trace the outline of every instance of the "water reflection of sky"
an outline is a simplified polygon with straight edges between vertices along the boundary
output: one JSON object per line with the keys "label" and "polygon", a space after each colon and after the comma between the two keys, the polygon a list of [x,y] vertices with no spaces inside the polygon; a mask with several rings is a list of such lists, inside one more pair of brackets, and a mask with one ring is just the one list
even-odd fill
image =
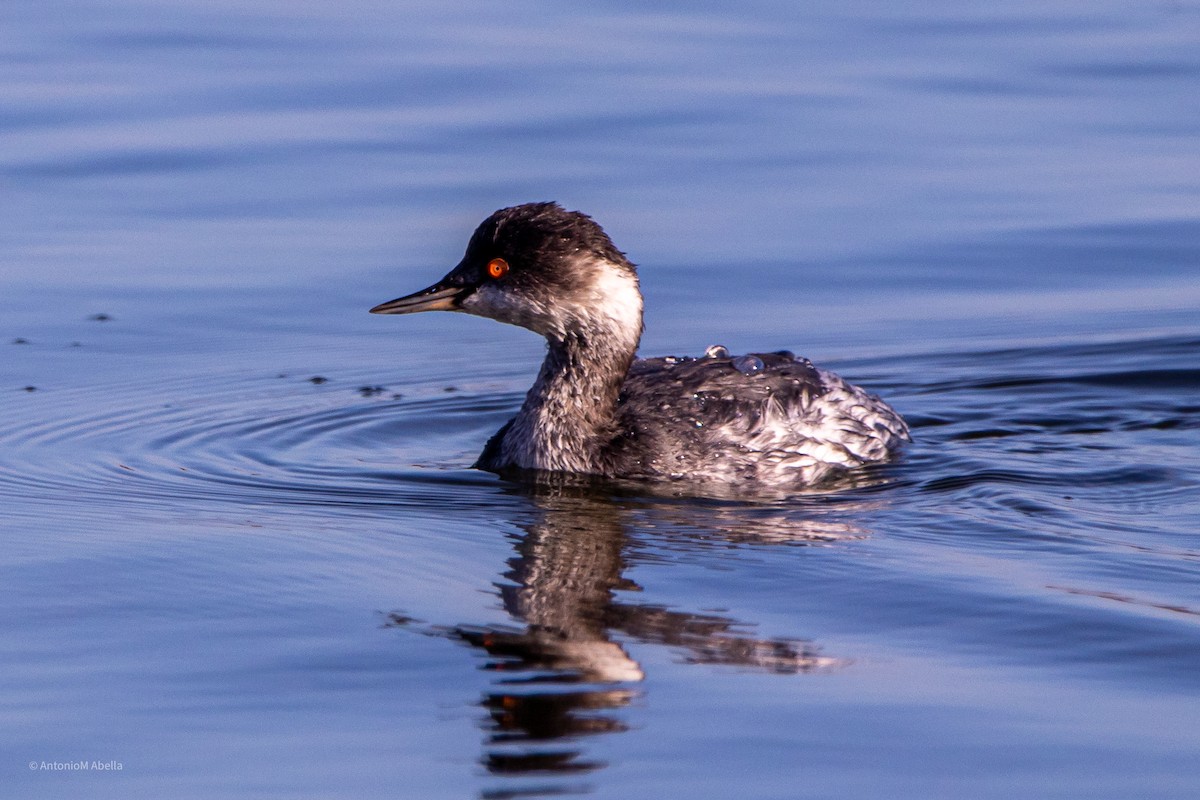
{"label": "water reflection of sky", "polygon": [[[14,196],[16,230],[10,243],[45,264],[37,237],[52,226],[55,244],[121,269],[108,279],[230,280],[230,262],[289,280],[353,266],[450,257],[445,241],[421,235],[433,224],[468,226],[489,209],[520,199],[552,197],[595,212],[641,261],[666,264],[855,256],[1006,231],[1178,219],[1196,206],[1194,149],[1197,12],[1189,4],[1080,4],[1075,7],[858,8],[760,3],[751,8],[676,8],[648,14],[616,7],[578,12],[532,3],[435,9],[258,5],[252,9],[116,4],[64,24],[49,6],[17,4],[5,38],[9,74],[1,166]],[[78,270],[79,259],[58,259],[57,269]]]}
{"label": "water reflection of sky", "polygon": [[[515,795],[585,788],[602,795],[918,797],[1190,796],[1196,740],[1196,347],[1200,9],[1195,2],[678,4],[416,3],[9,1],[0,8],[0,537],[1,740],[17,761],[1,780],[21,797]],[[648,312],[644,354],[698,354],[708,345],[801,352],[883,393],[913,421],[917,441],[882,484],[856,487],[839,500],[705,501],[624,490],[601,496],[532,496],[466,467],[531,381],[543,344],[526,332],[456,315],[381,321],[365,309],[443,275],[480,219],[499,205],[550,198],[593,214],[640,266]],[[118,780],[25,772],[25,760],[77,754],[126,760]]]}

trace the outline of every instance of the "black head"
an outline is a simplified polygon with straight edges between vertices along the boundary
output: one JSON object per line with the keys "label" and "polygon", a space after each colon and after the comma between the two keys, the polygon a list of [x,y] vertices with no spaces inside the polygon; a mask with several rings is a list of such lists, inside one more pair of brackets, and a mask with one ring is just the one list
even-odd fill
{"label": "black head", "polygon": [[422,291],[374,307],[371,313],[396,314],[432,310],[462,311],[488,317],[548,334],[570,326],[570,319],[602,310],[609,301],[627,306],[632,302],[626,287],[632,287],[640,326],[641,305],[635,269],[599,225],[583,213],[565,210],[555,202],[528,203],[496,211],[477,227],[459,264],[438,283]]}
{"label": "black head", "polygon": [[554,280],[552,274],[584,256],[626,267],[632,271],[633,267],[600,226],[590,217],[578,211],[568,211],[552,201],[526,204],[498,210],[481,223],[472,236],[461,266],[468,264],[485,265],[494,257],[507,259],[515,278],[524,273],[542,273],[545,279]]}

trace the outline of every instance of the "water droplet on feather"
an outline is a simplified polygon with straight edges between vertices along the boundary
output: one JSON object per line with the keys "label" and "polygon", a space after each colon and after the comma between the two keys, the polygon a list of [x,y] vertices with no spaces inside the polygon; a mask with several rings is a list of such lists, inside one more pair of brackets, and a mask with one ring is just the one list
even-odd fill
{"label": "water droplet on feather", "polygon": [[744,375],[753,375],[761,372],[764,368],[764,363],[759,357],[752,355],[745,355],[734,358],[731,362],[732,366]]}

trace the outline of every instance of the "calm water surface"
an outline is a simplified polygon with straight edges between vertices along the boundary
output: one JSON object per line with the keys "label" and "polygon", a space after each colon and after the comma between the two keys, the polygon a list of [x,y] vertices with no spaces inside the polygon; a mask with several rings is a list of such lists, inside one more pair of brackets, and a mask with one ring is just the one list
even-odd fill
{"label": "calm water surface", "polygon": [[[19,798],[523,797],[583,792],[598,797],[1192,798],[1200,792],[1200,250],[1200,6],[1193,2],[689,4],[506,4],[11,2],[0,10],[0,603],[0,787]],[[641,267],[648,308],[643,354],[696,354],[715,341],[736,349],[793,349],[884,395],[912,421],[916,440],[901,460],[846,486],[787,497],[721,499],[619,487],[531,489],[468,468],[486,438],[512,414],[536,370],[543,345],[527,332],[461,316],[369,317],[368,306],[426,285],[455,263],[473,226],[497,206],[551,198],[594,215]]]}

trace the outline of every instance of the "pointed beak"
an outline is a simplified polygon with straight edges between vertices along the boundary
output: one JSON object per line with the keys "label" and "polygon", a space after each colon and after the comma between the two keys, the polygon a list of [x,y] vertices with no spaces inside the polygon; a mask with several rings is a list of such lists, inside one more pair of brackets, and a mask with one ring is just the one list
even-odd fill
{"label": "pointed beak", "polygon": [[470,286],[455,286],[444,280],[421,291],[380,304],[370,309],[370,313],[381,314],[403,314],[437,310],[452,311],[460,310],[460,301],[471,293],[474,287]]}

